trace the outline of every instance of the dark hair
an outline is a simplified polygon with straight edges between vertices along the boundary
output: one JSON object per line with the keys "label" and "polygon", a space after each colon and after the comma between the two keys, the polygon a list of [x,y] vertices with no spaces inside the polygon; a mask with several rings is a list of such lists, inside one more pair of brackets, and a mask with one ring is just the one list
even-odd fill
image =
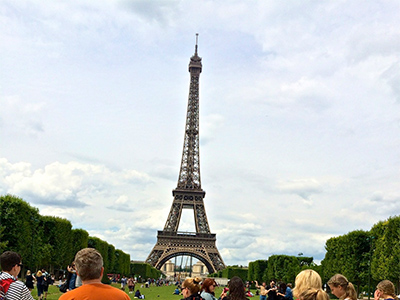
{"label": "dark hair", "polygon": [[235,276],[231,278],[228,284],[229,290],[229,294],[228,299],[235,300],[241,300],[246,299],[245,294],[245,289],[244,284],[241,278],[237,276]]}
{"label": "dark hair", "polygon": [[216,283],[214,279],[210,278],[206,278],[206,280],[205,278],[202,284],[202,288],[201,289],[206,292],[211,294],[214,295],[214,294],[215,293],[210,291],[210,286],[215,285],[216,285]]}
{"label": "dark hair", "polygon": [[287,287],[286,283],[282,282],[279,282],[278,284],[278,288],[280,293],[285,294],[286,292]]}
{"label": "dark hair", "polygon": [[1,269],[4,271],[11,271],[14,266],[21,263],[21,255],[15,252],[11,251],[6,251],[0,255],[0,261]]}

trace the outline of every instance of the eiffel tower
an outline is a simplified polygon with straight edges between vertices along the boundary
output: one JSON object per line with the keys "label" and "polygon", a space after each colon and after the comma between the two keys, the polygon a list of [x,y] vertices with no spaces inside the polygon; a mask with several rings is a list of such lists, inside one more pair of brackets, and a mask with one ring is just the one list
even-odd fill
{"label": "eiffel tower", "polygon": [[[198,33],[196,37],[195,53],[191,58],[189,63],[190,83],[183,150],[179,177],[177,187],[172,191],[174,199],[163,231],[158,231],[157,238],[157,242],[145,262],[159,269],[171,258],[184,255],[194,257],[205,264],[209,273],[214,273],[225,268],[225,265],[216,247],[216,234],[211,233],[208,222],[204,205],[205,191],[201,188],[199,146],[199,79],[202,68],[201,58],[198,55]],[[196,232],[191,233],[183,232],[178,232],[179,224],[183,209],[193,209]]]}

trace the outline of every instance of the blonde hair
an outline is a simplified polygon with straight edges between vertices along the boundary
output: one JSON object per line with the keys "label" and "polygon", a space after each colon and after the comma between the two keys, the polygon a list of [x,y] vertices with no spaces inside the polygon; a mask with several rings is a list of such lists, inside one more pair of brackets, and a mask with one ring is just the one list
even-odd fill
{"label": "blonde hair", "polygon": [[377,289],[381,291],[385,294],[391,296],[392,296],[392,298],[396,299],[395,288],[394,284],[390,281],[388,280],[384,280],[380,282],[379,282],[377,286]]}
{"label": "blonde hair", "polygon": [[29,270],[27,270],[26,274],[27,276],[31,275],[31,271]]}
{"label": "blonde hair", "polygon": [[202,280],[202,278],[197,277],[195,278],[187,278],[182,284],[182,289],[186,288],[190,290],[191,295],[199,293],[201,289],[201,285],[200,284]]}
{"label": "blonde hair", "polygon": [[330,298],[328,294],[320,288],[318,289],[314,288],[310,288],[305,290],[299,295],[299,299],[302,300],[330,300]]}
{"label": "blonde hair", "polygon": [[41,277],[42,275],[42,273],[39,269],[36,274],[37,277]]}
{"label": "blonde hair", "polygon": [[340,274],[334,274],[336,275],[332,276],[328,283],[329,286],[333,285],[335,287],[341,286],[344,290],[344,294],[340,297],[340,299],[344,299],[349,298],[352,300],[357,300],[357,293],[352,283],[348,281],[346,277]]}
{"label": "blonde hair", "polygon": [[307,269],[302,271],[296,276],[295,283],[295,287],[293,290],[293,295],[297,298],[306,290],[311,288],[318,289],[322,289],[322,281],[320,276],[316,271],[309,269]]}

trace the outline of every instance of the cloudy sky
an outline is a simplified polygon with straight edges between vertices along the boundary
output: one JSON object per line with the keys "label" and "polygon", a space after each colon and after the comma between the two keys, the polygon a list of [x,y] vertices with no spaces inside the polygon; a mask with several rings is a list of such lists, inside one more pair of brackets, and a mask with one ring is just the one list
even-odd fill
{"label": "cloudy sky", "polygon": [[[199,55],[203,60],[203,71],[200,78],[200,144],[202,187],[206,192],[205,204],[211,231],[217,234],[217,246],[226,264],[243,264],[277,254],[313,256],[318,263],[324,256],[326,239],[358,229],[369,230],[374,223],[400,213],[400,1],[138,1],[118,0],[108,1],[74,0],[46,1],[0,0],[0,194],[12,194],[20,197],[39,209],[42,215],[54,215],[69,219],[75,228],[82,228],[131,255],[132,260],[145,260],[155,243],[157,230],[163,230],[172,202],[172,191],[177,185],[183,141],[189,85],[188,63],[194,52],[195,34],[199,33]],[[185,209],[180,230],[194,231],[193,216]]]}

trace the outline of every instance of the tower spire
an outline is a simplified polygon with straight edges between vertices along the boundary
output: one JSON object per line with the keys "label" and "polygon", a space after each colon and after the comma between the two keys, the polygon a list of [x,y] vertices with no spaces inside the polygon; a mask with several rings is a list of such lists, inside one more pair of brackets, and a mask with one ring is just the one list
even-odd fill
{"label": "tower spire", "polygon": [[196,39],[195,52],[195,56],[197,56],[198,46],[198,35],[200,34],[196,33]]}

